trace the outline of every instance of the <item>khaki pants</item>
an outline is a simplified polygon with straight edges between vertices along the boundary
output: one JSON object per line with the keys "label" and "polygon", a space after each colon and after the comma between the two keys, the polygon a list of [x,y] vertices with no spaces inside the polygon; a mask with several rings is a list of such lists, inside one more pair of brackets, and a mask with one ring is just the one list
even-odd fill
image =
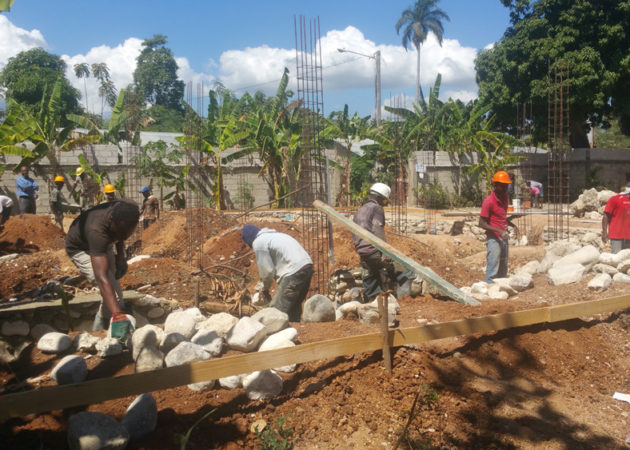
{"label": "khaki pants", "polygon": [[[97,285],[90,257],[86,252],[80,252],[70,256],[72,261],[79,270],[82,275],[91,283]],[[121,310],[125,307],[122,290],[118,281],[115,277],[115,272],[116,268],[115,259],[112,246],[107,250],[107,258],[109,267],[108,274],[108,278],[116,294]],[[94,331],[108,328],[111,315],[111,313],[101,300],[98,311],[95,317],[93,328]]]}

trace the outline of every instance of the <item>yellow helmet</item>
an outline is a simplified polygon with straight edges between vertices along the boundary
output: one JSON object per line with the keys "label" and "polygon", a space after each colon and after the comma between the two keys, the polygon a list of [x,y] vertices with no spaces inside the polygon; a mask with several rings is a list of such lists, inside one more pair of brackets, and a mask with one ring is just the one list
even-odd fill
{"label": "yellow helmet", "polygon": [[104,187],[104,192],[107,193],[115,193],[116,191],[115,187],[111,184],[106,184]]}
{"label": "yellow helmet", "polygon": [[80,174],[84,173],[84,169],[82,167],[78,167],[76,170],[76,175],[82,175]]}
{"label": "yellow helmet", "polygon": [[54,181],[55,183],[60,182],[65,183],[65,180],[63,176],[56,176],[54,179]]}

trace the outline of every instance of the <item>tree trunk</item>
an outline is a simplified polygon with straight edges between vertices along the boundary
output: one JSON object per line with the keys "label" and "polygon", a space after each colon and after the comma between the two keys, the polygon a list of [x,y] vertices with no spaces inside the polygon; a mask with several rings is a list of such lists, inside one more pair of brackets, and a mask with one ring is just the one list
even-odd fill
{"label": "tree trunk", "polygon": [[417,67],[416,88],[416,102],[420,101],[419,100],[420,79],[420,71],[421,63],[420,65],[421,57],[420,53],[421,45],[418,45],[417,50]]}

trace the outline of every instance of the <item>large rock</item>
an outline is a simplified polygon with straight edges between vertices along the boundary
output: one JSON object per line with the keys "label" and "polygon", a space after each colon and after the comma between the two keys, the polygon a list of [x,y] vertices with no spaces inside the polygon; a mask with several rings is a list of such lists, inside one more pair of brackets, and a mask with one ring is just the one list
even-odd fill
{"label": "large rock", "polygon": [[537,273],[538,269],[540,265],[540,262],[534,260],[529,262],[523,266],[517,269],[516,272],[517,275],[521,275],[526,274],[532,276]]}
{"label": "large rock", "polygon": [[123,350],[122,346],[118,339],[113,338],[109,337],[105,337],[98,342],[95,347],[99,357],[104,357],[115,356],[121,354]]}
{"label": "large rock", "polygon": [[146,346],[139,353],[135,361],[135,371],[136,373],[148,371],[157,370],[162,368],[164,364],[164,354],[159,350],[156,347]]}
{"label": "large rock", "polygon": [[502,290],[500,285],[495,283],[489,287],[488,292],[487,294],[490,299],[500,300],[504,300],[508,298],[509,294],[504,290]]}
{"label": "large rock", "polygon": [[590,244],[576,251],[566,255],[554,262],[552,268],[573,264],[581,264],[588,270],[599,261],[600,253],[598,249]]}
{"label": "large rock", "polygon": [[29,336],[30,327],[28,323],[21,320],[16,321],[7,321],[2,323],[1,330],[1,334],[5,336]]}
{"label": "large rock", "polygon": [[627,274],[630,269],[630,259],[628,259],[621,261],[617,266],[617,268],[618,272]]}
{"label": "large rock", "polygon": [[205,329],[215,331],[217,335],[225,339],[227,335],[232,328],[239,320],[238,318],[227,313],[223,312],[211,315],[208,319],[197,323],[197,329]]}
{"label": "large rock", "polygon": [[197,320],[197,316],[193,311],[192,313],[188,310],[184,311],[177,311],[173,312],[167,316],[164,327],[164,331],[166,334],[175,333],[179,333],[187,339],[191,339],[196,330],[196,325],[199,320]]}
{"label": "large rock", "polygon": [[236,389],[242,387],[242,379],[244,375],[233,375],[235,376],[223,377],[225,378],[220,378],[219,381],[220,386],[226,389]]}
{"label": "large rock", "polygon": [[250,317],[260,322],[265,326],[268,334],[272,334],[285,328],[287,328],[289,323],[288,314],[272,307],[271,307],[260,310]]}
{"label": "large rock", "polygon": [[200,329],[193,337],[191,341],[192,342],[203,347],[211,356],[218,356],[221,354],[223,347],[223,339],[217,335],[215,331],[210,330]]}
{"label": "large rock", "polygon": [[268,399],[277,396],[282,392],[283,382],[281,377],[271,370],[255,371],[242,378],[242,384],[246,391],[248,397],[252,400]]}
{"label": "large rock", "polygon": [[[387,304],[388,310],[392,310],[391,311],[394,315],[399,314],[400,310],[400,308],[399,304],[397,300],[393,295],[389,294],[387,298]],[[378,297],[369,304],[378,308]]]}
{"label": "large rock", "polygon": [[148,346],[153,347],[157,347],[164,338],[165,334],[161,328],[154,325],[149,324],[135,330],[132,336],[131,342],[132,352],[132,358],[135,360],[142,349]]}
{"label": "large rock", "polygon": [[509,284],[511,288],[518,292],[521,292],[525,290],[533,287],[533,280],[531,275],[521,274],[519,275],[514,275],[509,278]]}
{"label": "large rock", "polygon": [[87,377],[88,371],[87,366],[83,358],[77,355],[67,355],[58,362],[51,372],[50,376],[58,385],[78,383],[84,381]]}
{"label": "large rock", "polygon": [[275,341],[281,341],[285,340],[294,341],[297,337],[298,333],[296,329],[292,327],[290,327],[273,334],[267,337],[264,342],[269,341],[268,345]]}
{"label": "large rock", "polygon": [[69,349],[72,345],[72,339],[66,334],[58,332],[49,332],[40,338],[37,344],[37,348],[43,352],[52,353],[60,353],[65,351]]}
{"label": "large rock", "polygon": [[165,335],[161,342],[159,347],[161,351],[165,354],[167,354],[178,345],[182,342],[186,342],[188,340],[184,336],[179,333],[173,332],[175,333],[170,333]]}
{"label": "large rock", "polygon": [[[287,348],[296,346],[296,344],[290,340],[286,339],[282,339],[277,337],[273,337],[277,335],[272,335],[265,340],[260,346],[259,351],[263,351],[283,348]],[[284,366],[274,368],[275,371],[285,372],[287,373],[296,371],[297,364],[291,364]]]}
{"label": "large rock", "polygon": [[126,428],[113,418],[103,413],[84,411],[70,417],[68,424],[67,440],[70,449],[75,450],[98,450],[102,449],[113,450],[121,450],[125,448],[129,440],[129,434]]}
{"label": "large rock", "polygon": [[602,190],[597,193],[597,195],[598,201],[600,206],[606,205],[609,199],[615,195],[617,195],[614,191],[608,190]]}
{"label": "large rock", "polygon": [[548,272],[548,278],[550,283],[554,285],[561,285],[573,283],[579,281],[585,272],[585,268],[583,265],[575,263],[577,264],[572,264],[562,265],[555,267],[551,268]]}
{"label": "large rock", "polygon": [[553,242],[545,248],[545,255],[537,270],[538,273],[546,273],[551,268],[554,263],[562,257],[571,253],[573,253],[581,248],[580,246],[573,242],[565,240],[561,240]]}
{"label": "large rock", "polygon": [[256,350],[261,341],[266,337],[267,331],[261,322],[246,316],[241,318],[228,334],[226,340],[227,344],[230,348],[244,352],[248,352]]}
{"label": "large rock", "polygon": [[488,291],[488,284],[482,281],[481,282],[477,282],[472,285],[471,288],[471,294],[482,294],[487,295]]}
{"label": "large rock", "polygon": [[166,367],[172,367],[187,364],[194,362],[207,360],[211,358],[211,355],[200,346],[189,342],[182,342],[166,355],[165,361]]}
{"label": "large rock", "polygon": [[209,381],[205,381],[194,383],[188,384],[187,387],[191,390],[197,392],[199,392],[212,389],[215,385],[216,384],[216,380],[207,380]]}
{"label": "large rock", "polygon": [[489,285],[487,292],[488,297],[494,298],[490,291],[491,290],[495,291],[492,289],[498,286],[499,290],[505,292],[509,296],[515,295],[519,292],[510,285],[510,278],[495,278],[493,284]]}
{"label": "large rock", "polygon": [[363,323],[372,324],[380,323],[380,315],[377,307],[369,304],[361,304],[357,309],[359,321]]}
{"label": "large rock", "polygon": [[592,278],[587,285],[589,289],[599,291],[603,291],[609,288],[611,284],[612,280],[611,276],[605,273],[599,273]]}
{"label": "large rock", "polygon": [[77,351],[88,352],[96,352],[96,344],[101,340],[96,336],[94,336],[86,332],[84,332],[74,337],[74,346]]}
{"label": "large rock", "polygon": [[144,393],[136,398],[127,409],[125,414],[121,422],[122,425],[127,431],[131,440],[140,440],[155,430],[157,424],[158,414],[156,402],[151,393]]}
{"label": "large rock", "polygon": [[363,304],[358,301],[350,301],[339,306],[336,311],[336,320],[341,320],[345,319],[352,320],[357,320],[359,317],[358,308]]}
{"label": "large rock", "polygon": [[333,302],[326,296],[319,294],[315,294],[306,301],[303,306],[302,321],[305,322],[328,322],[335,321],[335,308]]}
{"label": "large rock", "polygon": [[610,265],[601,263],[597,263],[592,267],[592,271],[596,273],[605,273],[612,276],[619,272],[618,271],[615,267],[614,267]]}
{"label": "large rock", "polygon": [[630,275],[618,273],[616,273],[612,278],[613,282],[618,283],[623,283],[630,284]]}

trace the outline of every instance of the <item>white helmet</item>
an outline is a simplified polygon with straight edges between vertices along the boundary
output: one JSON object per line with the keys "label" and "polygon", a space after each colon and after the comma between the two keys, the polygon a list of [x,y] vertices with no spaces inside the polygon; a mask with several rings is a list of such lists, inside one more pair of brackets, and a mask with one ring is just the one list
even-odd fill
{"label": "white helmet", "polygon": [[391,190],[386,184],[382,183],[376,183],[372,185],[370,189],[370,193],[378,194],[379,195],[384,198],[389,199],[390,194]]}

